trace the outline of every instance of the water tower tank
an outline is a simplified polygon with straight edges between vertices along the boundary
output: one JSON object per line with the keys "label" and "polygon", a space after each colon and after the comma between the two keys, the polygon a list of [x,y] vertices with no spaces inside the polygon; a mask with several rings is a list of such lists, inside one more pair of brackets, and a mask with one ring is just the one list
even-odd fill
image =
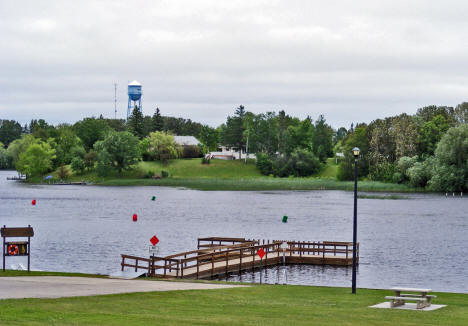
{"label": "water tower tank", "polygon": [[130,115],[135,105],[139,108],[140,111],[142,111],[141,105],[142,89],[142,85],[136,80],[128,84],[128,101],[127,120]]}

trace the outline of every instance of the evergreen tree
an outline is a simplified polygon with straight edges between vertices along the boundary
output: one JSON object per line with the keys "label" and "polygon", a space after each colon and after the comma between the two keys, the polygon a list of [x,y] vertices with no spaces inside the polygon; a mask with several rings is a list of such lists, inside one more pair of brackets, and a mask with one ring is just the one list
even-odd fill
{"label": "evergreen tree", "polygon": [[162,116],[161,116],[159,108],[157,107],[152,117],[152,130],[150,131],[162,131],[164,126],[164,122]]}
{"label": "evergreen tree", "polygon": [[131,115],[128,119],[127,124],[127,130],[140,139],[144,137],[144,118],[140,109],[135,105]]}

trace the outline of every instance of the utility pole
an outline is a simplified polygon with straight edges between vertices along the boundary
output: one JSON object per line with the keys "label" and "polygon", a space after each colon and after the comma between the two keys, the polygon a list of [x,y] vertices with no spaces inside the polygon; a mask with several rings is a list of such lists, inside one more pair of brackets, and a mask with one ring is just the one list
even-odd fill
{"label": "utility pole", "polygon": [[114,117],[116,120],[117,108],[117,95],[116,97],[117,89],[117,83],[114,83],[114,92],[115,90],[114,94],[115,92],[114,97],[114,109],[115,117]]}

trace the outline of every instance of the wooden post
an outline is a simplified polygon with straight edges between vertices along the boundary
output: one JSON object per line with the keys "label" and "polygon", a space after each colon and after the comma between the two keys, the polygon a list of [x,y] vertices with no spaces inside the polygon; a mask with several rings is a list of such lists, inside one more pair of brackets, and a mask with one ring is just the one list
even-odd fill
{"label": "wooden post", "polygon": [[199,279],[199,258],[197,253],[197,263],[196,270],[197,268],[196,274],[196,278]]}
{"label": "wooden post", "polygon": [[213,278],[214,272],[214,253],[212,253],[211,256],[212,267],[211,270],[211,278]]}
{"label": "wooden post", "polygon": [[137,272],[138,264],[138,258],[136,258],[135,268],[135,272]]}
{"label": "wooden post", "polygon": [[165,278],[166,276],[166,271],[167,261],[164,257],[164,273],[163,274]]}
{"label": "wooden post", "polygon": [[[5,238],[2,234],[3,240],[3,272],[5,272]],[[6,228],[6,225],[4,225],[4,228]]]}
{"label": "wooden post", "polygon": [[326,244],[322,243],[323,253],[323,257],[325,260],[325,245]]}
{"label": "wooden post", "polygon": [[299,253],[301,259],[302,257],[302,249],[303,243],[301,242],[299,242]]}
{"label": "wooden post", "polygon": [[227,278],[228,270],[228,251],[226,251],[226,255],[225,255],[226,257],[226,261],[225,272]]}
{"label": "wooden post", "polygon": [[239,273],[241,273],[242,265],[242,260],[243,250],[242,248],[238,249],[240,250],[240,256],[239,269]]}
{"label": "wooden post", "polygon": [[121,266],[122,264],[121,269],[123,272],[124,270],[125,261],[125,257],[123,254],[122,256],[122,261]]}
{"label": "wooden post", "polygon": [[177,265],[176,278],[178,278],[179,274],[179,270],[180,260],[177,260]]}

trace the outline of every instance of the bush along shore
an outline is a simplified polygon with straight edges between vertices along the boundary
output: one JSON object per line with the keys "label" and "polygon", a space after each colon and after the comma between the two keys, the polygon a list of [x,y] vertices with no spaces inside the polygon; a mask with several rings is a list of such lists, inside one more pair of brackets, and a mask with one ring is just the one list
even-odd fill
{"label": "bush along shore", "polygon": [[[111,186],[155,186],[178,187],[201,190],[236,190],[240,191],[283,190],[337,190],[352,191],[354,186],[353,181],[338,181],[333,176],[337,166],[333,160],[329,160],[326,165],[319,173],[312,177],[294,177],[282,178],[271,176],[263,176],[256,168],[254,159],[246,162],[237,160],[230,161],[220,160],[211,160],[211,164],[201,164],[201,159],[181,159],[171,160],[164,164],[157,162],[139,162],[130,170],[120,173],[111,173],[103,178],[93,171],[76,174],[70,174],[65,181],[60,179],[59,171],[52,173],[52,178],[48,180],[34,178],[29,181],[34,183],[79,182],[84,181],[88,184]],[[414,188],[407,185],[365,180],[360,180],[358,184],[359,191],[372,192],[400,192],[404,193],[415,192],[424,192],[424,188]],[[391,199],[400,199],[393,196]]]}

